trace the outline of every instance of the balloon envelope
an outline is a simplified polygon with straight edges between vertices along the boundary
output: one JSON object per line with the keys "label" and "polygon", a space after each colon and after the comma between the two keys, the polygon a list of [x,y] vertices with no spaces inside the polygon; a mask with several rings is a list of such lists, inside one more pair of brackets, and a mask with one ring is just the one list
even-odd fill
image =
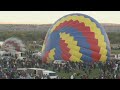
{"label": "balloon envelope", "polygon": [[6,39],[2,46],[3,49],[9,51],[14,51],[12,52],[19,51],[25,51],[25,46],[21,40],[17,38],[12,37],[7,39]]}
{"label": "balloon envelope", "polygon": [[101,25],[101,24],[96,21],[96,20],[89,16],[82,14],[74,13],[76,14],[70,14],[63,17],[56,21],[51,27],[48,31],[46,36],[45,39],[42,50],[42,59],[43,61],[56,60],[60,60],[78,62],[95,62],[100,61],[105,62],[109,60],[110,58],[111,49],[110,48],[110,43],[107,35],[105,30],[104,29]]}

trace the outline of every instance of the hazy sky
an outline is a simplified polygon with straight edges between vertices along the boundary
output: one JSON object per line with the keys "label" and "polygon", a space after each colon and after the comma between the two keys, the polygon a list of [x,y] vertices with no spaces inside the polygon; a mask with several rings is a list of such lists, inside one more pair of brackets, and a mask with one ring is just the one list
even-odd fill
{"label": "hazy sky", "polygon": [[98,22],[103,23],[116,23],[120,24],[120,11],[0,11],[0,24],[12,24],[10,23],[17,24],[49,24],[53,23],[60,18],[65,15],[73,13],[81,13],[86,14],[92,17],[98,21]]}

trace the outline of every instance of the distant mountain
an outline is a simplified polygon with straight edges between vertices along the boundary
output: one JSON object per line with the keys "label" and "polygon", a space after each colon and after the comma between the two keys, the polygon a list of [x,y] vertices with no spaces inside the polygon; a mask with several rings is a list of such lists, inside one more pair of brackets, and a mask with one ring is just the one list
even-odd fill
{"label": "distant mountain", "polygon": [[[31,24],[0,24],[0,30],[12,30],[10,31],[15,30],[13,31],[20,30],[28,30],[26,31],[33,30],[46,31],[50,28],[50,26],[53,24],[45,24],[41,25]],[[106,32],[120,32],[120,24],[108,23],[101,23],[104,28],[105,28]]]}
{"label": "distant mountain", "polygon": [[35,25],[37,24],[0,24],[0,31],[3,30],[11,30],[9,31],[15,30],[13,31],[24,30],[29,31],[33,30],[37,31],[35,30],[46,31],[50,28],[51,24]]}

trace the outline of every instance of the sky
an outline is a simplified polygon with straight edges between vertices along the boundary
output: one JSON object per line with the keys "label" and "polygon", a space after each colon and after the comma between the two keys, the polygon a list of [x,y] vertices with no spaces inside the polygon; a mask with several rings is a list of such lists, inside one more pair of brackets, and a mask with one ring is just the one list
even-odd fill
{"label": "sky", "polygon": [[92,17],[98,21],[98,22],[103,23],[113,23],[120,24],[120,11],[0,11],[0,24],[52,24],[60,18],[64,16],[65,15],[73,13],[80,13],[88,15]]}

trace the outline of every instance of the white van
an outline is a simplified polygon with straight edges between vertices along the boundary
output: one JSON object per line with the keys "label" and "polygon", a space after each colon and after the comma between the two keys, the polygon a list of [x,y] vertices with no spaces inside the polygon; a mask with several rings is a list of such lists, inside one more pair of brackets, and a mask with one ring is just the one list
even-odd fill
{"label": "white van", "polygon": [[27,68],[17,68],[17,71],[27,71]]}
{"label": "white van", "polygon": [[49,75],[50,79],[57,79],[57,77],[56,72],[51,71],[47,70],[44,70],[43,73],[43,75]]}
{"label": "white van", "polygon": [[23,61],[27,58],[25,57],[19,57],[16,59],[22,61],[23,59]]}
{"label": "white van", "polygon": [[32,76],[39,76],[41,79],[43,76],[44,75],[49,75],[50,79],[57,79],[57,77],[56,72],[51,71],[40,68],[27,68],[27,72]]}
{"label": "white van", "polygon": [[27,68],[27,72],[31,75],[34,76],[38,76],[42,78],[43,74],[43,71],[46,69],[36,68]]}

